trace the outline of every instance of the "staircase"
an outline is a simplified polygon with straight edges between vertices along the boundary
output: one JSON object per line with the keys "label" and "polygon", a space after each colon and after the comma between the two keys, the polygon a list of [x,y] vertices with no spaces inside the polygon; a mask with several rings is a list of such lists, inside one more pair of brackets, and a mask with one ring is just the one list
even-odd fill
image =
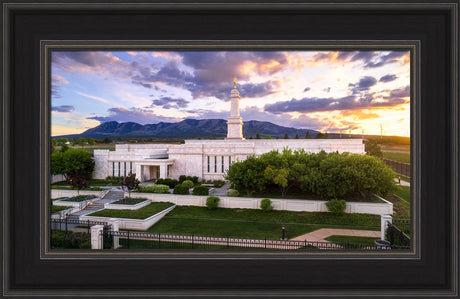
{"label": "staircase", "polygon": [[89,204],[83,209],[79,211],[68,216],[67,219],[78,219],[82,215],[90,214],[94,212],[99,210],[104,209],[104,204],[107,203],[114,202],[124,198],[124,192],[119,190],[111,190],[101,199],[93,202]]}

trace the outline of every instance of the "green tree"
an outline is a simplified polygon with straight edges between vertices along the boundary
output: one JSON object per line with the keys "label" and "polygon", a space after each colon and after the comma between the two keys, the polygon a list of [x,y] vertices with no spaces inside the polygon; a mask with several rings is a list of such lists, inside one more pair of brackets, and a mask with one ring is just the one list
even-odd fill
{"label": "green tree", "polygon": [[257,131],[255,139],[256,138],[257,139],[261,139],[261,137],[259,133]]}
{"label": "green tree", "polygon": [[51,152],[54,152],[56,149],[57,144],[57,140],[55,139],[51,139],[51,144],[50,142],[51,148]]}
{"label": "green tree", "polygon": [[299,135],[297,133],[295,136],[295,139],[299,139]]}
{"label": "green tree", "polygon": [[310,131],[307,131],[305,137],[303,138],[307,139],[311,139],[312,138],[309,132]]}
{"label": "green tree", "polygon": [[262,138],[265,139],[272,139],[272,136],[270,135],[266,135]]}
{"label": "green tree", "polygon": [[293,152],[289,149],[284,149],[282,153],[274,151],[261,155],[260,159],[264,161],[267,166],[264,171],[265,178],[270,182],[278,185],[282,196],[285,197],[290,188],[298,184],[299,180],[307,171],[306,166],[303,162],[305,154],[304,150],[300,150]]}
{"label": "green tree", "polygon": [[53,175],[60,174],[64,175],[67,180],[77,175],[82,175],[86,178],[89,178],[94,168],[94,162],[89,153],[84,150],[80,149],[75,149],[71,148],[64,152],[55,152],[51,154],[51,172]]}
{"label": "green tree", "polygon": [[240,193],[245,192],[249,195],[264,190],[267,182],[264,175],[264,171],[266,166],[262,160],[253,156],[249,156],[246,160],[240,162],[236,162],[232,163],[230,167],[227,171],[225,178],[231,182]]}
{"label": "green tree", "polygon": [[315,137],[315,139],[325,139],[325,134],[321,133],[323,132],[318,132],[318,133]]}
{"label": "green tree", "polygon": [[383,156],[383,152],[382,154],[381,148],[375,139],[368,139],[364,141],[365,147],[365,151],[367,155],[374,156],[380,158],[384,157]]}
{"label": "green tree", "polygon": [[93,138],[89,138],[87,139],[88,145],[94,145],[95,143],[95,139]]}
{"label": "green tree", "polygon": [[62,146],[63,145],[68,143],[66,142],[69,142],[68,138],[61,138],[57,139],[57,144],[58,146]]}
{"label": "green tree", "polygon": [[289,135],[286,133],[285,133],[283,138],[285,139],[289,139]]}
{"label": "green tree", "polygon": [[106,143],[107,144],[112,142],[113,141],[109,138],[107,137],[103,139],[103,143]]}
{"label": "green tree", "polygon": [[82,137],[80,137],[79,139],[78,137],[77,143],[78,145],[83,146],[87,143],[87,139]]}
{"label": "green tree", "polygon": [[77,139],[73,138],[70,140],[70,144],[73,146],[77,145],[78,143]]}

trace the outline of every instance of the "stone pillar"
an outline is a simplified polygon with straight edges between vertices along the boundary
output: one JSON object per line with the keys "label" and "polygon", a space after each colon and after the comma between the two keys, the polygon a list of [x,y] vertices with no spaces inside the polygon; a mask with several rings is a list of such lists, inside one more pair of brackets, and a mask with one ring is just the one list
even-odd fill
{"label": "stone pillar", "polygon": [[388,215],[381,215],[381,238],[382,240],[386,240],[386,231],[388,228],[388,223],[392,223],[392,216]]}
{"label": "stone pillar", "polygon": [[159,178],[167,178],[167,169],[168,165],[165,163],[166,164],[161,164],[159,165],[160,169],[160,174]]}
{"label": "stone pillar", "polygon": [[135,168],[136,178],[141,182],[143,181],[142,176],[143,175],[142,172],[142,166],[138,163],[136,163]]}
{"label": "stone pillar", "polygon": [[103,225],[95,225],[91,227],[91,248],[94,249],[103,249],[102,239],[103,239],[102,235],[101,235],[103,231]]}
{"label": "stone pillar", "polygon": [[[119,224],[120,220],[116,218],[111,218],[108,220],[108,224],[109,224],[112,226],[111,231],[118,232],[119,232]],[[120,247],[119,242],[119,236],[117,235],[113,235],[113,249],[117,249]]]}
{"label": "stone pillar", "polygon": [[242,125],[243,125],[242,118],[240,115],[239,110],[239,103],[240,97],[239,92],[236,88],[231,91],[231,108],[230,115],[227,122],[228,128],[227,138],[225,139],[236,139],[243,140]]}

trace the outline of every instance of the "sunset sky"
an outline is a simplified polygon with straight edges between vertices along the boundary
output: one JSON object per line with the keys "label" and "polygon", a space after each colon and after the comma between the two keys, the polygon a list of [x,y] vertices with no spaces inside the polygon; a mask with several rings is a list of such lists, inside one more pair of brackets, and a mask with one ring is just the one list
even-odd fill
{"label": "sunset sky", "polygon": [[230,108],[230,92],[233,87],[232,74],[238,78],[238,89],[241,95],[240,110],[243,121],[255,120],[271,122],[283,126],[312,129],[324,132],[337,132],[379,135],[382,126],[385,135],[409,136],[410,120],[410,67],[408,51],[332,51],[278,52],[268,51],[248,52],[234,51],[136,52],[69,51],[65,52],[54,51],[52,55],[52,89],[51,93],[52,113],[52,135],[77,134],[107,121],[132,122],[147,124],[162,122],[177,122],[187,118],[200,119],[228,119]]}

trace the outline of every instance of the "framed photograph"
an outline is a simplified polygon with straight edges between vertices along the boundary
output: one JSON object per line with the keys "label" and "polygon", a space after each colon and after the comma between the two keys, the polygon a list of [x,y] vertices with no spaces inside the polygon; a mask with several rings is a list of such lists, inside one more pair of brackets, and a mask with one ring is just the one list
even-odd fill
{"label": "framed photograph", "polygon": [[458,296],[458,1],[437,2],[281,3],[135,2],[17,2],[3,1],[3,210],[2,214],[3,296],[183,297],[194,296],[335,297],[346,296]]}

